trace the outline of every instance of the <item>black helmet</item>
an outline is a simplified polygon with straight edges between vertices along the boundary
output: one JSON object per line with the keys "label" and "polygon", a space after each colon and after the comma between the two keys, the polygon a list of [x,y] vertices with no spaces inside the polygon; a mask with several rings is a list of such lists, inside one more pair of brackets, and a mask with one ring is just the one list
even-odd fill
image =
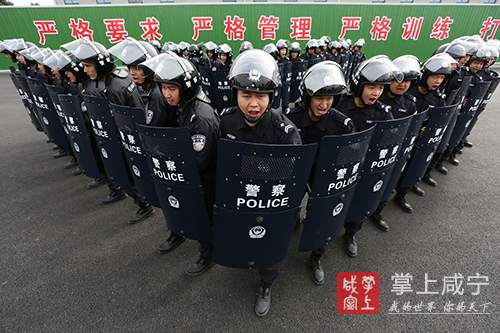
{"label": "black helmet", "polygon": [[4,43],[7,49],[12,53],[21,51],[30,47],[35,46],[33,43],[28,42],[24,41],[25,40],[21,38],[19,39],[12,39],[4,40]]}
{"label": "black helmet", "polygon": [[480,48],[470,57],[469,64],[473,61],[476,60],[481,60],[486,62],[487,64],[491,59],[492,54],[489,46],[485,46]]}
{"label": "black helmet", "polygon": [[441,45],[437,48],[436,49],[432,54],[433,55],[438,54],[444,52],[444,51],[447,47],[451,45],[451,43],[448,43]]}
{"label": "black helmet", "polygon": [[68,71],[74,74],[78,81],[83,81],[89,77],[84,71],[83,65],[75,56],[73,51],[67,51],[57,50],[54,54],[45,61],[46,65],[59,71],[64,72]]}
{"label": "black helmet", "polygon": [[268,53],[276,60],[279,54],[278,48],[272,43],[268,43],[270,44],[265,45],[263,49],[264,51]]}
{"label": "black helmet", "polygon": [[183,52],[188,50],[189,44],[183,41],[181,41],[178,45],[179,52]]}
{"label": "black helmet", "polygon": [[317,49],[318,47],[318,41],[314,39],[312,39],[308,41],[305,47],[306,52],[309,49]]}
{"label": "black helmet", "polygon": [[459,43],[452,43],[450,44],[442,51],[448,53],[451,57],[456,59],[457,58],[459,59],[464,57],[467,55],[465,47],[463,46]]}
{"label": "black helmet", "polygon": [[473,55],[479,48],[478,44],[473,42],[463,40],[458,42],[466,49],[466,54],[471,55]]}
{"label": "black helmet", "polygon": [[154,47],[158,54],[162,52],[162,47],[160,42],[156,40],[154,40],[149,43]]}
{"label": "black helmet", "polygon": [[298,42],[295,42],[291,43],[289,50],[289,53],[294,52],[299,52],[300,54],[301,48],[300,43]]}
{"label": "black helmet", "polygon": [[251,42],[247,41],[243,41],[240,45],[239,50],[239,54],[240,54],[248,50],[254,49],[253,48],[253,46]]}
{"label": "black helmet", "polygon": [[420,74],[420,62],[418,58],[412,55],[404,55],[397,58],[392,63],[401,70],[404,76],[404,80],[416,80]]}
{"label": "black helmet", "polygon": [[216,44],[211,41],[210,41],[206,43],[205,46],[207,53],[210,52],[214,53],[213,54],[211,58],[213,60],[215,60],[217,57],[218,51],[218,47]]}
{"label": "black helmet", "polygon": [[[276,44],[277,49],[279,50],[284,49],[282,48],[288,49],[288,41],[284,39],[280,39]],[[299,50],[300,52],[300,49]]]}
{"label": "black helmet", "polygon": [[497,61],[499,59],[499,55],[500,55],[499,49],[497,44],[488,43],[488,45],[490,48],[491,55],[494,59],[494,61]]}
{"label": "black helmet", "polygon": [[131,37],[127,37],[126,39],[115,45],[107,51],[120,60],[125,66],[136,66],[143,62],[152,58],[158,54],[156,48],[152,45],[146,42],[142,41],[138,41]]}
{"label": "black helmet", "polygon": [[180,98],[180,102],[178,106],[182,106],[196,98],[196,97],[209,103],[209,99],[205,96],[200,87],[198,71],[190,61],[177,55],[169,50],[145,62],[141,63],[141,66],[149,68],[154,74],[154,80],[161,83],[173,84],[179,87]]}
{"label": "black helmet", "polygon": [[321,38],[325,43],[325,45],[328,45],[331,41],[331,37],[329,36],[322,36]]}
{"label": "black helmet", "polygon": [[221,46],[220,44],[219,51],[222,55],[223,54],[227,55],[227,61],[231,61],[233,56],[233,52],[231,48],[228,44],[222,44]]}
{"label": "black helmet", "polygon": [[300,84],[301,99],[306,107],[309,107],[311,96],[335,96],[332,107],[335,107],[340,99],[340,96],[345,88],[346,84],[341,67],[336,63],[332,61],[324,61],[316,64],[307,70]]}
{"label": "black helmet", "polygon": [[426,89],[430,89],[427,84],[427,79],[429,75],[436,74],[443,74],[448,77],[452,72],[453,67],[452,66],[453,63],[458,64],[451,56],[446,53],[441,53],[431,57],[424,62],[421,67],[421,73],[417,80],[418,85],[422,86]]}
{"label": "black helmet", "polygon": [[328,47],[330,50],[334,50],[335,49],[336,51],[340,51],[342,47],[341,43],[337,41],[332,41],[334,42],[329,43]]}
{"label": "black helmet", "polygon": [[79,39],[61,46],[71,51],[74,45],[78,45],[74,53],[75,55],[80,61],[94,63],[96,71],[99,77],[105,77],[111,74],[116,67],[112,55],[108,51],[102,44],[85,39]]}
{"label": "black helmet", "polygon": [[317,41],[319,49],[320,47],[321,49],[322,51],[323,49],[326,45],[325,41],[322,39],[318,39]]}
{"label": "black helmet", "polygon": [[[274,96],[275,90],[281,85],[280,74],[276,61],[266,52],[262,50],[255,49],[244,52],[236,58],[229,72],[228,78],[231,84],[233,97],[236,101],[237,95],[237,90],[241,90],[247,92],[266,93],[270,95],[269,102],[266,111],[271,107]],[[261,118],[244,117],[251,122],[258,122]]]}
{"label": "black helmet", "polygon": [[354,44],[354,47],[359,47],[360,49],[364,46],[365,42],[364,38],[362,38],[358,39]]}
{"label": "black helmet", "polygon": [[169,41],[165,43],[164,44],[162,48],[160,53],[163,52],[168,51],[170,46],[170,45],[175,44],[171,41]]}
{"label": "black helmet", "polygon": [[399,82],[403,80],[404,76],[402,72],[391,62],[390,58],[384,55],[379,55],[364,61],[357,65],[352,74],[349,84],[350,90],[354,97],[360,97],[363,92],[363,88],[365,84],[373,84],[390,85],[393,79]]}
{"label": "black helmet", "polygon": [[33,45],[33,46],[18,51],[24,58],[28,66],[35,65],[36,63],[36,61],[34,57],[33,58],[33,54],[40,52],[40,50],[37,46]]}
{"label": "black helmet", "polygon": [[193,44],[192,44],[188,46],[187,51],[187,55],[190,57],[198,57],[199,55],[199,50],[197,45]]}

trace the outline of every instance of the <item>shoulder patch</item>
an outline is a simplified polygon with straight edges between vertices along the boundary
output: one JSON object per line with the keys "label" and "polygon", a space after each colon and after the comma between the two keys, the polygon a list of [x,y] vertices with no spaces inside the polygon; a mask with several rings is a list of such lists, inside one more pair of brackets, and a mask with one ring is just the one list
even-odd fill
{"label": "shoulder patch", "polygon": [[123,69],[115,69],[113,72],[113,74],[121,78],[126,78],[129,74],[128,72]]}
{"label": "shoulder patch", "polygon": [[153,118],[154,114],[155,113],[151,110],[148,110],[146,116],[146,124],[150,124]]}
{"label": "shoulder patch", "polygon": [[132,92],[136,89],[136,85],[135,82],[132,81],[127,87],[128,88],[126,88],[128,92],[129,90],[129,93],[134,93]]}
{"label": "shoulder patch", "polygon": [[206,138],[204,135],[200,134],[196,134],[191,137],[192,138],[193,146],[194,151],[198,152],[204,149],[206,142]]}
{"label": "shoulder patch", "polygon": [[386,113],[390,113],[392,109],[393,108],[389,105],[383,103],[379,101],[375,101],[377,102],[373,105],[377,108],[386,112]]}
{"label": "shoulder patch", "polygon": [[335,119],[344,124],[344,126],[348,126],[352,121],[349,117],[337,110],[336,109],[334,113],[333,111],[333,115],[334,119]]}
{"label": "shoulder patch", "polygon": [[220,117],[221,116],[233,113],[236,109],[236,107],[226,107],[228,108],[223,108],[220,113]]}
{"label": "shoulder patch", "polygon": [[287,134],[290,134],[294,127],[293,125],[286,122],[282,120],[279,120],[275,122],[275,126],[277,127]]}
{"label": "shoulder patch", "polygon": [[407,97],[407,98],[415,103],[417,102],[417,100],[415,96],[410,93],[408,93],[404,95]]}
{"label": "shoulder patch", "polygon": [[286,108],[284,112],[282,113],[287,114],[291,114],[296,113],[300,111],[299,108],[295,107],[291,107],[293,108]]}

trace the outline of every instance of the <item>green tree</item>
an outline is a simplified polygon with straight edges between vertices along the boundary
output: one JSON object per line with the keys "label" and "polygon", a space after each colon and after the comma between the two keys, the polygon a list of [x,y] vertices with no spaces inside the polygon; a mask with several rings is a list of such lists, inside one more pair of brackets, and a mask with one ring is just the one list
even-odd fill
{"label": "green tree", "polygon": [[13,6],[13,3],[7,0],[0,0],[0,6]]}

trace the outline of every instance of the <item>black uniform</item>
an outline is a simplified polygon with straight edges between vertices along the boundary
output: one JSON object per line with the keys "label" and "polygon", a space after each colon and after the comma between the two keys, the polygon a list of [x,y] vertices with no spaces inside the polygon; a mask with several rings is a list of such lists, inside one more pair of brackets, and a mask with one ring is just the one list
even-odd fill
{"label": "black uniform", "polygon": [[[377,100],[373,105],[368,105],[362,108],[357,107],[354,101],[354,97],[350,96],[338,104],[338,109],[347,116],[351,118],[354,124],[356,131],[363,131],[373,126],[372,122],[377,121],[392,120],[394,118],[391,112],[391,107]],[[351,236],[361,229],[363,223],[363,219],[358,221],[351,221],[344,224],[347,234]]]}
{"label": "black uniform", "polygon": [[432,114],[434,108],[439,107],[445,106],[445,97],[446,95],[437,90],[435,91],[430,91],[426,94],[421,94],[418,88],[418,85],[414,85],[416,86],[412,87],[410,93],[416,98],[417,102],[417,110],[424,110],[429,106],[429,110],[427,111],[428,115],[424,121],[425,125],[428,121],[428,120]]}
{"label": "black uniform", "polygon": [[363,131],[371,127],[373,121],[377,121],[390,120],[394,119],[394,118],[391,112],[391,107],[377,100],[373,105],[368,105],[362,108],[359,108],[355,105],[353,97],[350,96],[343,100],[337,105],[337,109],[350,118],[351,118],[355,126],[355,130],[358,132]]}
{"label": "black uniform", "polygon": [[[301,138],[297,129],[289,119],[281,113],[273,109],[271,109],[265,114],[261,120],[252,127],[247,125],[244,120],[243,114],[239,107],[225,108],[221,113],[221,138],[238,141],[267,144],[301,144]],[[261,280],[271,285],[278,277],[278,264],[262,268],[258,268]]]}
{"label": "black uniform", "polygon": [[110,103],[112,103],[124,106],[144,108],[144,104],[142,100],[139,92],[135,83],[125,70],[118,69],[106,77],[105,82],[105,88],[102,92],[103,97],[107,98]]}
{"label": "black uniform", "polygon": [[212,69],[219,70],[221,70],[230,69],[232,62],[226,61],[226,63],[223,63],[221,59],[217,58],[213,63],[213,65]]}
{"label": "black uniform", "polygon": [[394,118],[394,119],[398,119],[406,117],[414,114],[417,112],[416,105],[417,100],[413,95],[407,92],[401,95],[398,95],[394,98],[390,98],[386,89],[379,99],[381,103],[391,106],[391,112]]}
{"label": "black uniform", "polygon": [[304,61],[314,60],[318,58],[318,55],[314,54],[313,54],[309,56],[308,55],[306,50],[306,53],[300,54],[299,57],[301,59]]}
{"label": "black uniform", "polygon": [[[175,112],[177,120],[177,127],[188,127],[193,141],[202,137],[204,143],[201,149],[195,150],[195,156],[203,190],[207,213],[211,224],[213,224],[213,207],[215,203],[215,190],[217,150],[217,141],[220,135],[219,128],[220,120],[218,115],[210,105],[196,98],[186,104],[182,111],[175,107]],[[213,254],[213,243],[210,241],[199,241],[200,245],[199,248],[200,256],[206,258],[211,258]]]}
{"label": "black uniform", "polygon": [[157,82],[150,82],[149,87],[145,84],[139,85],[139,91],[145,107],[146,115],[146,122],[148,126],[165,127],[175,127],[177,124],[175,113],[172,108],[167,102],[161,92]]}
{"label": "black uniform", "polygon": [[199,62],[200,64],[201,65],[208,68],[211,68],[211,61],[207,54],[203,52],[200,52]]}
{"label": "black uniform", "polygon": [[[351,119],[337,110],[332,108],[323,116],[317,121],[312,121],[309,115],[309,111],[302,103],[299,107],[287,109],[286,112],[287,117],[295,124],[299,131],[303,144],[307,144],[316,143],[320,144],[322,139],[326,135],[339,135],[354,133],[354,125]],[[325,253],[325,247],[321,247],[311,252],[316,259],[318,259]],[[315,157],[315,160],[309,180],[312,189],[312,184],[318,156],[320,150],[318,148],[318,152]]]}

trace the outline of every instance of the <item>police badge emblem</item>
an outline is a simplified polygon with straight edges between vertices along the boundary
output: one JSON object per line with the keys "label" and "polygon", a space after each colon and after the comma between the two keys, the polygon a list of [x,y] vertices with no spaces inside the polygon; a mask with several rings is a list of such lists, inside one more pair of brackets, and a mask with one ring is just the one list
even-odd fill
{"label": "police badge emblem", "polygon": [[146,116],[146,124],[149,125],[153,118],[154,114],[152,110],[148,110]]}
{"label": "police badge emblem", "polygon": [[206,141],[206,137],[204,135],[198,134],[196,134],[191,137],[193,142],[193,147],[194,151],[198,152],[204,149]]}
{"label": "police badge emblem", "polygon": [[249,80],[251,81],[255,81],[255,82],[259,81],[261,74],[259,70],[255,69],[254,69],[249,72]]}

